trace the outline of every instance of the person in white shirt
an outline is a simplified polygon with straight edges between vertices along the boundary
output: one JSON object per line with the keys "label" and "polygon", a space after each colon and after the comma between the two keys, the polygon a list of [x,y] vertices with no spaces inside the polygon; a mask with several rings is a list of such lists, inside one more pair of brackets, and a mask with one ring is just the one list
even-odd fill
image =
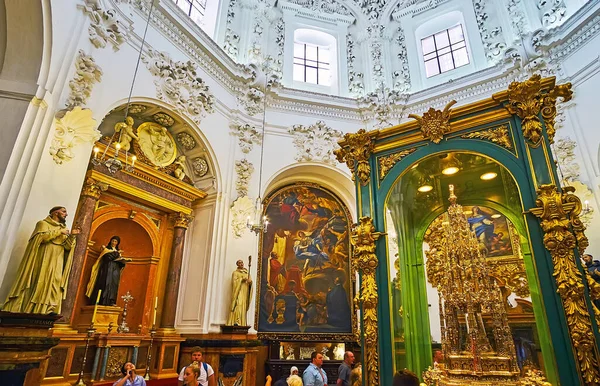
{"label": "person in white shirt", "polygon": [[[197,363],[200,373],[197,379],[200,386],[216,386],[216,382],[215,378],[214,371],[210,365],[206,363],[202,362],[203,357],[202,355],[201,348],[197,346],[192,347],[192,363]],[[178,382],[178,386],[183,386],[184,382],[185,370],[187,366],[184,366],[181,370],[179,375]]]}

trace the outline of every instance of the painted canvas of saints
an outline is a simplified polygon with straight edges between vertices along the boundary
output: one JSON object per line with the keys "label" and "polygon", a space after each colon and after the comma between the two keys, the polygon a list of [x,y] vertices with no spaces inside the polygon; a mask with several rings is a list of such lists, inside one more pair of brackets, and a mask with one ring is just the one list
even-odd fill
{"label": "painted canvas of saints", "polygon": [[352,332],[352,283],[350,279],[349,251],[350,247],[349,234],[350,224],[347,209],[334,195],[319,186],[293,185],[278,190],[266,200],[266,215],[270,223],[268,230],[262,237],[259,271],[260,284],[258,294],[257,327],[258,333],[325,333],[340,334]]}
{"label": "painted canvas of saints", "polygon": [[479,206],[464,206],[463,208],[471,229],[475,234],[483,250],[487,253],[487,257],[495,257],[511,255],[513,254],[510,231],[506,217],[495,210],[490,208]]}

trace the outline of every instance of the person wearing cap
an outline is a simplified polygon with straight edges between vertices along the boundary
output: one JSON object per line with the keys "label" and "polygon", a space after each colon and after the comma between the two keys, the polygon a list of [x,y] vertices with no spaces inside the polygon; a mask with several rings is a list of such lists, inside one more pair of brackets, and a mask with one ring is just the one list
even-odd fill
{"label": "person wearing cap", "polygon": [[290,370],[290,375],[287,379],[287,385],[290,386],[303,386],[303,382],[301,377],[298,375],[299,373],[298,367],[294,366],[292,366]]}
{"label": "person wearing cap", "polygon": [[1,310],[16,313],[51,314],[60,314],[62,300],[66,298],[68,280],[73,260],[73,254],[76,241],[77,229],[69,231],[66,226],[67,211],[65,207],[57,206],[52,208],[45,219],[38,221],[32,234],[29,239],[14,282]]}

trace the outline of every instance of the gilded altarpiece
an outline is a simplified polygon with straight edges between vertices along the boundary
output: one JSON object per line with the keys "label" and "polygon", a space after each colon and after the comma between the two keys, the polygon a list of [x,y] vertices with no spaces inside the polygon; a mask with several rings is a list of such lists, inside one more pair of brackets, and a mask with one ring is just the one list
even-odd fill
{"label": "gilded altarpiece", "polygon": [[[519,384],[543,375],[550,383],[567,385],[600,383],[597,319],[590,298],[598,296],[597,286],[586,278],[579,259],[587,244],[580,219],[581,203],[570,187],[561,189],[551,150],[555,132],[556,103],[571,98],[570,84],[556,85],[554,78],[542,79],[536,75],[523,82],[513,82],[508,89],[482,101],[457,107],[451,99],[442,110],[434,109],[409,116],[414,119],[394,127],[346,135],[336,152],[337,158],[351,169],[356,184],[358,215],[363,218],[356,229],[369,229],[368,247],[363,251],[373,254],[368,265],[357,269],[361,276],[361,291],[358,295],[361,312],[361,340],[366,363],[376,363],[364,372],[369,385],[388,385],[395,370],[406,367],[420,374],[432,364],[432,347],[445,348],[432,343],[432,334],[440,322],[434,319],[438,305],[427,279],[435,281],[434,262],[426,258],[436,253],[431,236],[431,227],[449,207],[449,185],[454,185],[477,245],[490,271],[486,278],[497,291],[506,310],[513,337],[518,336],[511,322],[510,302],[530,317],[519,322],[534,324],[539,364],[519,365],[519,380],[513,379],[505,384]],[[459,313],[456,325],[468,333],[468,316]],[[486,330],[491,319],[485,308],[477,323]],[[460,370],[470,374],[472,363]]]}

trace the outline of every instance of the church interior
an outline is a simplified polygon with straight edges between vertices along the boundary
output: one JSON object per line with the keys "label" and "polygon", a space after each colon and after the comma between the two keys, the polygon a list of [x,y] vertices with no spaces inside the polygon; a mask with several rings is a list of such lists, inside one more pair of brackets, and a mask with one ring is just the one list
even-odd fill
{"label": "church interior", "polygon": [[597,91],[600,87],[600,0],[0,0],[0,206],[0,385],[193,386],[400,386],[404,385],[551,386],[600,385],[600,215],[600,138]]}

